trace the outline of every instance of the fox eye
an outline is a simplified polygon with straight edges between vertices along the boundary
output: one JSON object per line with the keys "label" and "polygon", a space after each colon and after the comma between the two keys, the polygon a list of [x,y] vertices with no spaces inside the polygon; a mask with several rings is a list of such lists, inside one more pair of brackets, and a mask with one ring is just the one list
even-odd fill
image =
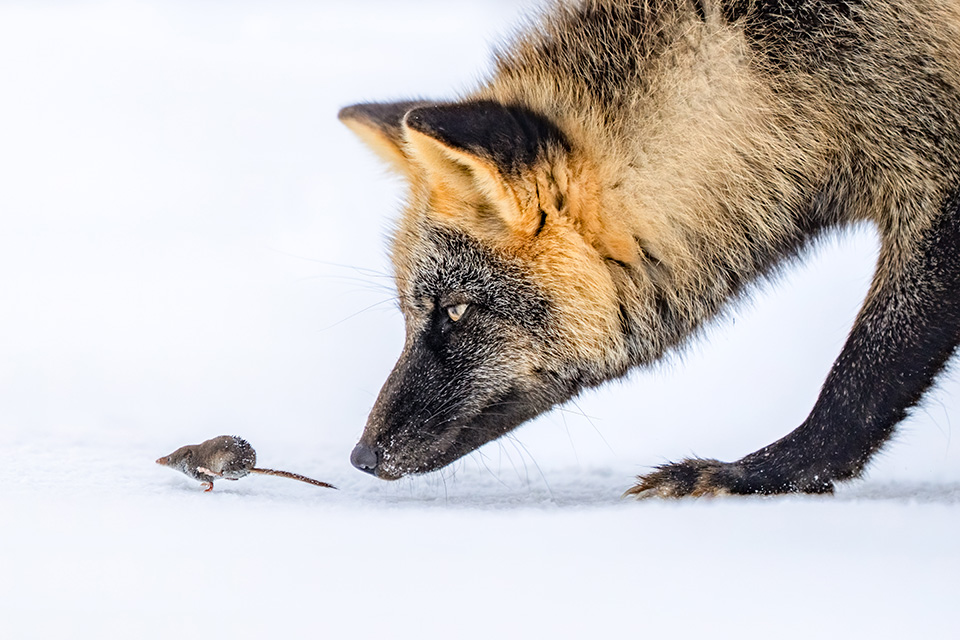
{"label": "fox eye", "polygon": [[464,303],[453,305],[445,307],[445,309],[451,321],[455,322],[461,319],[461,318],[468,308],[468,304]]}

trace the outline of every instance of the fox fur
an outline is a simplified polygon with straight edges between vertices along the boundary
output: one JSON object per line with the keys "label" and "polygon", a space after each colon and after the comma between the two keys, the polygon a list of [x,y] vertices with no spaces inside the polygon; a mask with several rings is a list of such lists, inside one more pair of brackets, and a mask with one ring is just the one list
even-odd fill
{"label": "fox fur", "polygon": [[493,73],[478,88],[456,100],[358,104],[341,110],[340,118],[410,183],[409,199],[396,227],[391,249],[400,306],[406,320],[406,344],[372,411],[351,461],[385,480],[437,469],[581,391],[652,362],[679,346],[758,278],[769,274],[828,230],[865,221],[876,226],[882,243],[874,280],[855,325],[807,421],[783,439],[736,462],[696,459],[667,464],[640,478],[629,494],[671,496],[737,493],[831,492],[834,482],[856,477],[934,380],[960,339],[960,0],[584,0],[554,3],[496,53]]}

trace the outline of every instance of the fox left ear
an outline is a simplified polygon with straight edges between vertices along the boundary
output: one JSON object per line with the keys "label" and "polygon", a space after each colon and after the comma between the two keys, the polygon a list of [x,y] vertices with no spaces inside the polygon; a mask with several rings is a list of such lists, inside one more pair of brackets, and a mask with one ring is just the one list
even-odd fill
{"label": "fox left ear", "polygon": [[478,193],[494,203],[499,203],[507,225],[517,231],[535,231],[540,216],[528,221],[517,208],[516,195],[510,192],[509,183],[520,179],[551,149],[567,149],[567,142],[561,131],[545,117],[519,106],[507,106],[490,100],[463,103],[423,106],[411,109],[403,120],[412,158],[423,166],[431,180],[457,192],[467,200],[472,193]]}

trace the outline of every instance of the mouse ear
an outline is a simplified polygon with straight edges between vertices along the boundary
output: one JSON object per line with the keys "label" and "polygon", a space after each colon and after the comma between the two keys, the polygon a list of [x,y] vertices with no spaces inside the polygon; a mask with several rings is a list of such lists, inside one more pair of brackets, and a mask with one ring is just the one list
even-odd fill
{"label": "mouse ear", "polygon": [[407,113],[414,108],[432,104],[424,101],[400,101],[389,103],[362,103],[344,107],[338,114],[338,118],[393,169],[401,174],[409,175],[412,169],[409,158],[404,151],[404,141],[403,120]]}

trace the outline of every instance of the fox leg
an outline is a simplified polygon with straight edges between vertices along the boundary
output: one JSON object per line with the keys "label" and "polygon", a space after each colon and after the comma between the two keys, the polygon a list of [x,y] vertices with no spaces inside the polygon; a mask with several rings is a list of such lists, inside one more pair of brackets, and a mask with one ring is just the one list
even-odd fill
{"label": "fox leg", "polygon": [[624,495],[670,497],[731,494],[832,493],[834,482],[856,477],[934,380],[960,342],[960,190],[949,198],[940,216],[924,230],[907,238],[886,234],[873,284],[840,356],[833,365],[812,412],[801,426],[780,440],[731,464],[707,459],[690,459],[661,466],[644,476]]}

